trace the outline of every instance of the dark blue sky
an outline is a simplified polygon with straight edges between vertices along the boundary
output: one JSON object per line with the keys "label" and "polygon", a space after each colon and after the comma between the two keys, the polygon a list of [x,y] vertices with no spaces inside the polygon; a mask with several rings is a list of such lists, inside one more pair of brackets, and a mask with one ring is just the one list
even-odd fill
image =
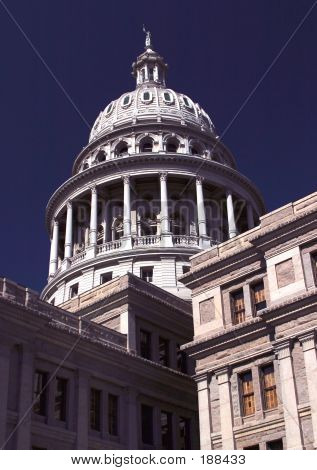
{"label": "dark blue sky", "polygon": [[[169,65],[168,86],[187,94],[202,105],[211,116],[220,135],[296,28],[314,0],[218,0],[172,1],[50,0],[4,0],[11,13],[61,83],[88,123],[92,125],[99,112],[110,100],[135,87],[130,73],[132,61],[143,51],[144,35],[141,30],[143,22],[152,31],[155,49],[164,56]],[[12,20],[0,4],[1,58],[1,189],[2,213],[0,274],[38,290],[45,285],[48,270],[49,242],[44,223],[45,206],[51,194],[70,174],[74,158],[88,140],[89,129],[57,85]],[[315,151],[317,107],[317,73],[316,58],[317,30],[317,6],[291,41],[279,59],[226,133],[223,140],[235,155],[240,170],[252,179],[262,191],[269,211],[316,190],[317,170]]]}

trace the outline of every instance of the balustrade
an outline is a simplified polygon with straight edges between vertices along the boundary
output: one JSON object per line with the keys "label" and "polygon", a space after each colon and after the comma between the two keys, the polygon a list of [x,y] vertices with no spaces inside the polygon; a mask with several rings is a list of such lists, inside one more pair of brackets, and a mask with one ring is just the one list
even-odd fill
{"label": "balustrade", "polygon": [[98,245],[97,248],[97,255],[114,250],[121,248],[121,240],[115,240],[113,241],[107,242],[101,245]]}
{"label": "balustrade", "polygon": [[134,242],[134,246],[144,246],[159,245],[161,240],[161,236],[159,235],[147,235],[149,236],[145,236],[135,237],[133,241]]}

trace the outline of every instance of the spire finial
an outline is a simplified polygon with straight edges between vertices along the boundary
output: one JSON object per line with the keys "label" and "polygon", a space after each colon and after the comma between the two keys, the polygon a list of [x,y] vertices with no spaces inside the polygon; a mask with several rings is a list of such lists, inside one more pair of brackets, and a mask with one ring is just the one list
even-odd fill
{"label": "spire finial", "polygon": [[143,23],[143,31],[146,35],[145,42],[145,49],[151,49],[152,47],[152,41],[151,32],[147,30],[146,29],[145,25]]}

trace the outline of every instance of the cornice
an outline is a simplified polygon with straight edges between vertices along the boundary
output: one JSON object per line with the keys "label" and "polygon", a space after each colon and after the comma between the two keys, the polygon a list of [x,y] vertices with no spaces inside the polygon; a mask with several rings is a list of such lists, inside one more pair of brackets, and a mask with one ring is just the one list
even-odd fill
{"label": "cornice", "polygon": [[[130,156],[108,160],[71,177],[54,192],[47,205],[46,212],[46,225],[49,232],[51,222],[59,205],[70,198],[73,191],[82,188],[86,190],[88,186],[95,182],[98,177],[104,177],[108,175],[119,178],[126,171],[133,174],[133,168],[143,163],[152,164],[145,168],[150,171],[154,162],[163,162],[175,165],[170,171],[177,175],[179,170],[184,170],[195,174],[198,172],[202,173],[208,182],[208,176],[207,171],[212,170],[211,174],[222,176],[236,182],[251,194],[257,205],[260,213],[265,213],[265,208],[263,199],[255,185],[245,176],[237,171],[229,167],[214,161],[199,157],[186,154],[164,153],[152,153],[148,154],[135,154]],[[186,162],[185,168],[176,166]],[[212,178],[209,180],[214,182]]]}

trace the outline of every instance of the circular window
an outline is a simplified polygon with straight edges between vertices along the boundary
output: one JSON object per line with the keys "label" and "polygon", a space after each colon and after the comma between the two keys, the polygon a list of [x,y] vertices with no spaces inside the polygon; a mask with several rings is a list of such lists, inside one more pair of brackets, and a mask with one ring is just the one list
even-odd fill
{"label": "circular window", "polygon": [[112,112],[113,108],[113,102],[111,103],[107,106],[105,113],[106,111],[106,114],[110,114]]}
{"label": "circular window", "polygon": [[128,107],[130,105],[131,101],[131,95],[129,94],[125,96],[124,97],[121,102],[121,106],[124,107]]}
{"label": "circular window", "polygon": [[142,95],[142,101],[146,103],[148,103],[152,101],[152,93],[149,91],[144,91]]}
{"label": "circular window", "polygon": [[169,92],[164,92],[163,95],[163,99],[165,103],[170,104],[174,102],[174,100],[172,94]]}

